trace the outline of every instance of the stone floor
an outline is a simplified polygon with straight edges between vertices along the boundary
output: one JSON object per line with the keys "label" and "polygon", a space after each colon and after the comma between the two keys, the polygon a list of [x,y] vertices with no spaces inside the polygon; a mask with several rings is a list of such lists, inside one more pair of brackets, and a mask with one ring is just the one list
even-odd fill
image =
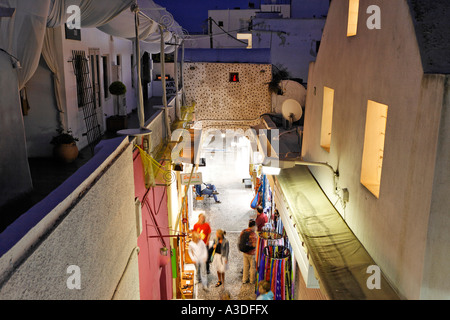
{"label": "stone floor", "polygon": [[219,193],[218,197],[221,203],[217,205],[211,197],[200,201],[194,200],[194,216],[189,218],[191,225],[196,224],[198,213],[205,213],[207,220],[210,224],[214,237],[216,229],[222,229],[226,231],[226,237],[230,243],[229,268],[225,275],[225,284],[216,289],[215,285],[218,281],[217,272],[211,264],[211,272],[208,276],[209,292],[202,291],[202,285],[198,286],[197,299],[216,300],[221,299],[221,294],[225,291],[229,292],[231,300],[252,300],[256,298],[254,285],[248,284],[242,284],[242,273],[243,261],[242,254],[238,249],[238,239],[241,231],[247,227],[249,218],[255,218],[256,214],[250,206],[253,196],[252,188],[245,188],[242,179],[249,178],[248,165],[248,155],[245,148],[236,148],[229,145],[223,146],[220,140],[214,143],[204,145],[202,156],[206,158],[206,167],[200,168],[204,182],[216,185]]}

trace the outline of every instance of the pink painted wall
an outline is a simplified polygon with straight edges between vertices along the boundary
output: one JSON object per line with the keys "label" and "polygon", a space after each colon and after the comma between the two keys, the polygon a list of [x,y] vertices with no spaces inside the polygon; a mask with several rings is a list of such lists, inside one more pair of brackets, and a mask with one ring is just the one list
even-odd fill
{"label": "pink painted wall", "polygon": [[[138,245],[140,249],[138,258],[140,285],[140,292],[141,300],[168,300],[172,299],[172,271],[170,261],[166,266],[161,266],[160,250],[163,246],[159,238],[147,238],[150,236],[157,236],[158,234],[153,220],[151,216],[152,211],[162,235],[169,235],[169,228],[167,201],[167,191],[165,186],[157,186],[149,190],[147,197],[147,205],[142,205],[142,223],[143,229],[142,233],[138,239]],[[137,150],[134,155],[135,196],[143,203],[143,199],[147,191],[144,182],[144,173],[141,158]],[[167,247],[170,251],[170,238],[164,238]]]}

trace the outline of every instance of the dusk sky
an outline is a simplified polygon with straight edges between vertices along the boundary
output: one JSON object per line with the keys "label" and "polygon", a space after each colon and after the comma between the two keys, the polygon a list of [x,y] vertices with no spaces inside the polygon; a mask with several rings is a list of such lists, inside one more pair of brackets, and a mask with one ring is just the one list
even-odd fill
{"label": "dusk sky", "polygon": [[248,3],[253,2],[257,6],[259,6],[260,0],[155,0],[156,3],[166,8],[174,17],[177,22],[185,29],[192,33],[197,33],[202,32],[202,25],[208,17],[208,10],[221,9],[232,9],[236,7],[243,9],[248,8]]}

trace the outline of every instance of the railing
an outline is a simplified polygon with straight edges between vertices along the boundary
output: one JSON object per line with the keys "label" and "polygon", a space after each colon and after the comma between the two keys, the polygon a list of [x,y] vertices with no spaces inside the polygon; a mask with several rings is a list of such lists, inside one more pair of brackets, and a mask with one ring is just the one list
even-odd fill
{"label": "railing", "polygon": [[263,5],[289,5],[291,4],[291,0],[264,0],[260,3]]}

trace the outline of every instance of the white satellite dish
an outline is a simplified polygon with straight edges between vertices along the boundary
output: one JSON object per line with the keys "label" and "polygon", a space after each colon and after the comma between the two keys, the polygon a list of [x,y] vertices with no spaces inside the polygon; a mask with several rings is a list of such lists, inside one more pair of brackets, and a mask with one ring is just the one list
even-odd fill
{"label": "white satellite dish", "polygon": [[302,108],[299,102],[293,99],[288,99],[283,102],[281,109],[282,114],[284,118],[292,124],[292,123],[297,121],[301,119],[303,112]]}

